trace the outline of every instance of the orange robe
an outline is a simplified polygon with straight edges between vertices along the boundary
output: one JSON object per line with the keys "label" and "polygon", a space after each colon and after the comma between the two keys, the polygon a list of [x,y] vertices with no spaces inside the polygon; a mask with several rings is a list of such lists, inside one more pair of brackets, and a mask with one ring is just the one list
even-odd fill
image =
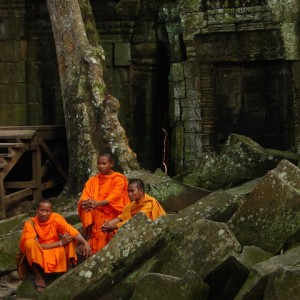
{"label": "orange robe", "polygon": [[34,223],[34,228],[30,221],[25,222],[19,245],[22,253],[26,253],[27,260],[30,266],[34,263],[39,264],[43,269],[45,273],[62,272],[66,272],[71,258],[77,261],[75,242],[73,241],[66,245],[49,249],[42,249],[40,245],[35,241],[35,237],[37,237],[40,244],[50,244],[59,241],[59,236],[69,232],[73,238],[80,233],[73,227],[60,215],[56,213],[51,213],[48,221],[44,222],[40,222],[36,216],[30,220]]}
{"label": "orange robe", "polygon": [[139,212],[143,212],[149,219],[154,220],[160,216],[165,215],[166,213],[158,201],[154,198],[145,193],[145,196],[138,203],[135,201],[132,202],[124,208],[123,212],[118,217],[123,221],[118,223],[115,225],[119,228],[123,225],[131,218],[136,214]]}
{"label": "orange robe", "polygon": [[[114,232],[108,233],[101,232],[101,227],[104,221],[109,221],[117,217],[123,210],[126,205],[130,203],[127,190],[128,186],[127,178],[122,173],[114,172],[110,175],[99,174],[90,178],[86,183],[80,199],[78,203],[78,212],[81,219],[84,230],[89,226],[92,225],[92,231],[89,243],[92,249],[92,252],[95,253],[103,248],[110,240],[114,234]],[[99,201],[108,200],[109,205],[97,207],[96,209],[88,212],[84,211],[81,206],[81,201],[91,199]]]}

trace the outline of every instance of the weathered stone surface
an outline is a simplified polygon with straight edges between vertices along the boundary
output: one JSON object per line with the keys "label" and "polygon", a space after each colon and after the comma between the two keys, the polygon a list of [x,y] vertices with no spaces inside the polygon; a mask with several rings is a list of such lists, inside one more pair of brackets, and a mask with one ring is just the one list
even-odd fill
{"label": "weathered stone surface", "polygon": [[157,41],[156,31],[156,27],[157,25],[155,22],[147,20],[148,21],[144,21],[141,20],[137,21],[135,30],[133,38],[133,42],[134,44],[145,43],[152,43]]}
{"label": "weathered stone surface", "polygon": [[115,9],[116,13],[119,18],[135,18],[138,13],[140,4],[140,1],[138,0],[122,0],[118,2],[118,3],[115,7]]}
{"label": "weathered stone surface", "polygon": [[243,249],[242,253],[238,253],[234,256],[237,261],[248,269],[249,269],[254,265],[263,261],[265,261],[271,258],[272,254],[261,249],[255,246],[245,246]]}
{"label": "weathered stone surface", "polygon": [[15,126],[25,124],[27,119],[26,108],[26,104],[1,104],[0,102],[0,111],[5,111],[6,113],[1,116],[1,124],[6,126],[10,125],[11,126]]}
{"label": "weathered stone surface", "polygon": [[275,256],[266,261],[253,265],[247,280],[235,298],[235,300],[248,299],[269,299],[267,300],[276,299],[299,299],[299,274],[300,270],[299,266],[300,262],[300,247],[297,247],[281,255]]}
{"label": "weathered stone surface", "polygon": [[[168,223],[167,225],[169,234],[168,238],[168,242],[165,247],[161,249],[146,260],[136,269],[121,282],[112,288],[113,289],[102,298],[105,299],[115,299],[118,297],[123,297],[132,291],[135,284],[148,273],[154,273],[167,274],[173,276],[180,277],[189,270],[196,272],[200,278],[204,278],[208,274],[217,266],[227,259],[237,251],[241,251],[240,246],[232,234],[223,223],[216,223],[206,220],[200,219],[192,225],[182,226],[182,231],[172,229]],[[169,215],[160,219],[160,222],[168,222]],[[181,220],[174,220],[172,221],[181,224]],[[173,226],[177,228],[180,226]]]}
{"label": "weathered stone surface", "polygon": [[26,214],[23,214],[10,218],[2,220],[0,220],[0,235],[8,234],[9,233],[18,229],[19,230],[23,229],[22,228],[22,221],[26,219],[27,217],[27,215]]}
{"label": "weathered stone surface", "polygon": [[139,262],[143,258],[151,252],[155,251],[159,244],[163,242],[166,237],[163,223],[158,224],[151,221],[143,214],[139,213],[121,228],[117,234],[104,249],[100,251],[77,267],[65,274],[50,285],[38,299],[61,299],[62,296],[65,299],[80,299],[87,297],[96,297],[96,295],[100,295],[110,288],[113,284],[135,267]]}
{"label": "weathered stone surface", "polygon": [[67,222],[71,224],[71,225],[75,225],[81,222],[80,218],[77,212],[66,212],[68,213],[64,213],[63,215]]}
{"label": "weathered stone surface", "polygon": [[16,255],[19,251],[19,240],[21,231],[16,231],[16,232],[9,234],[0,236],[0,254],[1,252],[0,259],[0,274],[6,274],[12,271],[16,270],[16,264],[15,257]]}
{"label": "weathered stone surface", "polygon": [[276,300],[287,299],[291,300],[295,299],[299,299],[300,291],[300,266],[291,266],[289,267],[285,267],[278,270],[269,276],[268,282],[266,288],[264,292],[264,300]]}
{"label": "weathered stone surface", "polygon": [[5,275],[0,277],[0,283],[1,281],[0,288],[0,299],[8,299],[6,300],[12,299],[16,293],[17,288],[20,284],[21,282],[18,278],[17,272],[14,271],[9,274]]}
{"label": "weathered stone surface", "polygon": [[174,63],[171,65],[169,79],[172,83],[172,81],[178,82],[183,81],[185,77],[184,70],[184,64],[182,63]]}
{"label": "weathered stone surface", "polygon": [[115,53],[114,62],[116,66],[129,66],[131,63],[131,47],[130,43],[115,43]]}
{"label": "weathered stone surface", "polygon": [[146,275],[137,282],[135,290],[131,300],[139,300],[143,299],[152,300],[162,299],[167,300],[181,300],[196,299],[203,300],[207,299],[208,292],[209,288],[197,275],[194,271],[187,271],[181,278],[157,273],[150,273]]}
{"label": "weathered stone surface", "polygon": [[185,98],[186,96],[186,94],[185,81],[181,80],[183,81],[174,81],[171,83],[170,84],[170,95],[171,97],[176,99]]}
{"label": "weathered stone surface", "polygon": [[300,171],[297,167],[283,159],[274,170],[268,172],[246,199],[229,222],[230,227],[243,245],[254,245],[271,252],[275,254],[283,247],[288,238],[300,229]]}
{"label": "weathered stone surface", "polygon": [[243,200],[243,197],[238,194],[234,195],[231,195],[224,191],[218,191],[208,195],[182,210],[178,213],[173,215],[169,215],[166,219],[166,221],[173,232],[180,232],[191,226],[195,222],[202,218],[219,222],[227,222],[236,211]]}
{"label": "weathered stone surface", "polygon": [[[202,219],[200,219],[189,226],[185,227],[180,235],[168,243],[167,247],[153,259],[154,263],[150,271],[176,276],[180,276],[188,270],[194,270],[202,279],[217,266],[222,262],[226,260],[229,256],[241,251],[241,246],[232,233],[224,223],[218,223]],[[180,220],[176,220],[176,222],[180,222]]]}
{"label": "weathered stone surface", "polygon": [[245,247],[242,253],[237,253],[232,256],[230,256],[227,260],[223,262],[212,271],[208,275],[205,279],[205,282],[209,285],[210,289],[209,299],[233,299],[236,295],[244,283],[250,271],[251,266],[258,263],[269,259],[273,255],[264,251],[259,248],[251,246],[252,247]]}
{"label": "weathered stone surface", "polygon": [[261,178],[256,178],[256,179],[249,181],[246,182],[238,186],[236,186],[232,188],[226,190],[226,192],[232,195],[236,195],[245,196],[252,192],[256,185],[260,182]]}
{"label": "weathered stone surface", "polygon": [[228,139],[220,155],[210,154],[205,154],[196,166],[194,167],[201,170],[183,177],[183,182],[212,190],[223,188],[262,176],[277,165],[280,160],[287,159],[297,163],[299,159],[299,154],[290,152],[264,148],[248,137],[236,134],[231,134]]}

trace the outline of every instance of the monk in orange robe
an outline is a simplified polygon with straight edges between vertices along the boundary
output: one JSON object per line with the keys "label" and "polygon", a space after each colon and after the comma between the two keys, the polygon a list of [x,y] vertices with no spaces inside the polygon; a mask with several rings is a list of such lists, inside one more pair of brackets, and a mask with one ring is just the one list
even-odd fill
{"label": "monk in orange robe", "polygon": [[128,184],[127,179],[123,174],[113,171],[112,168],[114,163],[112,155],[109,153],[103,153],[98,156],[97,163],[99,174],[90,178],[86,183],[80,199],[78,203],[78,212],[82,222],[86,237],[90,244],[92,249],[92,252],[95,253],[103,248],[110,240],[114,234],[113,230],[109,233],[101,231],[101,226],[105,221],[109,221],[117,217],[123,210],[126,205],[130,203],[127,191]]}
{"label": "monk in orange robe", "polygon": [[36,216],[25,222],[19,245],[22,253],[25,253],[28,262],[35,276],[35,283],[38,292],[43,292],[46,287],[45,281],[42,273],[59,273],[66,272],[68,267],[71,263],[76,264],[77,260],[75,241],[77,241],[81,243],[82,254],[87,257],[91,255],[91,249],[89,244],[77,230],[73,227],[59,214],[52,212],[52,202],[48,199],[41,199],[37,205],[37,212]]}
{"label": "monk in orange robe", "polygon": [[144,184],[142,180],[138,179],[130,179],[128,187],[128,193],[131,203],[126,206],[121,214],[116,218],[107,223],[107,221],[102,224],[101,230],[104,232],[110,232],[119,228],[127,222],[131,218],[136,214],[140,212],[144,213],[149,219],[154,220],[159,217],[165,215],[166,213],[158,201],[144,192]]}

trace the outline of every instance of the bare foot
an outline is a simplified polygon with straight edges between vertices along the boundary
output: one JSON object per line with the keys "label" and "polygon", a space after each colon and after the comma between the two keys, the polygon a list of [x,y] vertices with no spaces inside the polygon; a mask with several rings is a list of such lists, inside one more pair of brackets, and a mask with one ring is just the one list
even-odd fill
{"label": "bare foot", "polygon": [[38,292],[38,293],[42,293],[45,289],[46,288],[46,284],[44,278],[43,278],[39,269],[39,266],[37,264],[33,263],[32,265],[32,269],[35,276],[35,286]]}
{"label": "bare foot", "polygon": [[46,284],[43,278],[42,277],[38,279],[36,277],[35,281],[35,285],[38,293],[42,293],[46,288]]}

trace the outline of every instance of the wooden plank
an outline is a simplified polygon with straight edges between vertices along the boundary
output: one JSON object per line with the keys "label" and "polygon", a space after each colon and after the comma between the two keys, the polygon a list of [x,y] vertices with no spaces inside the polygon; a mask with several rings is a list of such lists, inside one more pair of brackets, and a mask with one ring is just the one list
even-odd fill
{"label": "wooden plank", "polygon": [[0,143],[0,148],[24,148],[25,146],[25,144],[23,143]]}
{"label": "wooden plank", "polygon": [[45,140],[62,139],[66,140],[66,135],[65,126],[59,125],[42,125],[38,126],[0,126],[0,130],[7,130],[5,131],[12,130],[16,130],[20,131],[29,130],[34,130]]}
{"label": "wooden plank", "polygon": [[63,129],[66,127],[62,125],[32,125],[20,126],[16,125],[18,126],[0,126],[0,130],[33,130],[37,131],[48,130],[58,130]]}
{"label": "wooden plank", "polygon": [[56,186],[57,184],[55,180],[49,180],[49,181],[42,183],[42,190],[50,189],[51,188]]}
{"label": "wooden plank", "polygon": [[49,162],[51,161],[47,159],[44,164],[41,168],[41,174],[42,178],[44,177],[47,172],[52,166],[51,162]]}
{"label": "wooden plank", "polygon": [[36,183],[36,187],[33,191],[33,200],[37,202],[38,201],[41,199],[42,193],[42,184],[41,179],[42,181],[41,174],[41,153],[40,149],[36,151],[33,151],[32,154],[32,172],[33,178],[32,178]]}
{"label": "wooden plank", "polygon": [[16,201],[20,200],[28,196],[32,195],[32,190],[29,188],[27,188],[13,193],[8,195],[4,196],[5,205],[7,205],[11,204]]}
{"label": "wooden plank", "polygon": [[49,148],[46,143],[42,140],[41,139],[40,143],[43,148],[43,149],[46,153],[53,164],[57,170],[58,172],[66,182],[67,180],[67,175],[59,163],[52,154]]}
{"label": "wooden plank", "polygon": [[66,140],[66,133],[65,128],[59,128],[61,129],[43,130],[38,131],[38,134],[41,139],[46,140]]}
{"label": "wooden plank", "polygon": [[24,152],[25,152],[26,148],[20,148],[16,151],[10,149],[14,155],[11,158],[8,164],[6,164],[3,171],[6,174],[3,174],[3,177],[5,177],[10,171],[18,161]]}
{"label": "wooden plank", "polygon": [[[35,181],[31,181],[27,182],[4,182],[4,188],[7,189],[14,188],[18,189],[35,188],[37,187],[37,185]],[[41,184],[41,189],[44,190],[51,188],[56,186],[57,184],[55,180],[50,180]]]}
{"label": "wooden plank", "polygon": [[32,139],[32,138],[36,132],[35,130],[0,130],[0,139]]}
{"label": "wooden plank", "polygon": [[4,182],[4,188],[7,189],[17,189],[32,188],[36,188],[36,182],[34,181],[17,181],[15,182]]}
{"label": "wooden plank", "polygon": [[2,218],[5,218],[6,217],[5,206],[5,201],[4,196],[5,198],[5,190],[3,185],[3,181],[4,179],[1,175],[0,178],[0,196],[1,210]]}
{"label": "wooden plank", "polygon": [[14,156],[16,154],[12,153],[0,153],[0,158],[10,158]]}

